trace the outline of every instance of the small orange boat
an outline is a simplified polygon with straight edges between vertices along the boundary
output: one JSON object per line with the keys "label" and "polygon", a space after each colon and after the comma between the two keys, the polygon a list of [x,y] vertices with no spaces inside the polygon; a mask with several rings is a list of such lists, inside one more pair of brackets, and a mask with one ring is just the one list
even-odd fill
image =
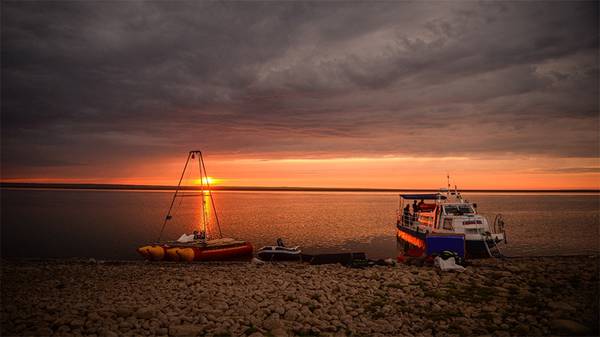
{"label": "small orange boat", "polygon": [[[157,242],[141,246],[137,249],[138,253],[146,259],[154,261],[213,261],[251,258],[253,253],[253,247],[250,242],[228,238],[222,238],[219,221],[213,199],[201,151],[190,151],[168,212],[166,216]],[[172,211],[176,199],[185,196],[200,196],[202,213],[201,228],[200,232],[195,231],[193,235],[184,235],[175,241],[171,241],[161,242],[162,233],[168,221],[172,219]],[[200,172],[200,194],[193,195],[180,193],[182,181],[189,163],[197,158],[198,160],[198,165]],[[218,230],[218,238],[209,240],[207,236],[207,229],[208,215],[206,211],[206,204],[211,203]],[[203,188],[206,184],[207,189]]]}
{"label": "small orange boat", "polygon": [[195,261],[213,261],[237,259],[247,257],[251,257],[253,252],[253,247],[249,242],[224,238],[226,239],[209,240],[205,242],[196,242],[184,243],[172,242],[160,244],[146,245],[138,248],[138,252],[146,259],[156,261],[184,261],[188,262]]}

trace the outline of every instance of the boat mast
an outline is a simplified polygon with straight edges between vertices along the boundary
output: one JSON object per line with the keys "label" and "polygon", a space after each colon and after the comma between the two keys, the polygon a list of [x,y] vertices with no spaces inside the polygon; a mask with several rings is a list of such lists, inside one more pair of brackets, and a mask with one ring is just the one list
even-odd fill
{"label": "boat mast", "polygon": [[[190,160],[195,160],[197,155],[200,179],[201,205],[201,237],[204,241],[207,237],[208,213],[207,214],[206,203],[208,203],[204,200],[205,184],[206,186],[207,193],[210,198],[210,202],[215,218],[220,238],[222,238],[222,233],[218,216],[212,195],[208,176],[201,151],[197,150],[193,151],[189,151],[183,170],[166,216],[163,223],[157,242],[161,240],[166,224],[172,217],[171,213],[181,187],[182,182]],[[186,196],[185,194],[180,196]]]}

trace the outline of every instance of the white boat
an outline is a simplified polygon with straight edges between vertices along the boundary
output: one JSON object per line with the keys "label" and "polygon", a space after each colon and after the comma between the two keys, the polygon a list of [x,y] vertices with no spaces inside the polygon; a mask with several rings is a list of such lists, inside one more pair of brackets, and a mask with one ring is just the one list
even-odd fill
{"label": "white boat", "polygon": [[301,251],[299,246],[289,247],[285,247],[282,240],[278,238],[276,246],[265,246],[261,248],[257,251],[257,254],[260,259],[264,261],[301,261]]}
{"label": "white boat", "polygon": [[[506,243],[506,239],[504,222],[500,214],[496,215],[492,226],[485,217],[477,213],[477,204],[466,201],[456,189],[452,192],[447,189],[435,194],[406,194],[400,195],[400,206],[397,216],[397,238],[404,243],[406,250],[412,246],[426,250],[426,242],[428,235],[441,234],[455,234],[464,235],[465,241],[466,255],[470,257],[492,257],[501,255],[499,247],[500,242]],[[416,211],[412,206],[417,203]],[[412,201],[413,205],[409,205]]]}

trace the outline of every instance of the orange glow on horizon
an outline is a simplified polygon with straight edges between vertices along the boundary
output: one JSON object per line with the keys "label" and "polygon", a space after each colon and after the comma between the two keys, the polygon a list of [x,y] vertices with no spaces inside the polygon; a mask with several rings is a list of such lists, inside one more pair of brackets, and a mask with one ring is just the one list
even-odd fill
{"label": "orange glow on horizon", "polygon": [[[597,158],[572,158],[500,156],[484,158],[454,157],[409,157],[303,158],[289,159],[250,158],[214,155],[205,159],[210,172],[218,173],[221,178],[210,177],[202,183],[218,186],[297,187],[436,189],[446,186],[446,173],[450,173],[452,186],[457,185],[459,189],[496,189],[500,190],[521,189],[546,190],[551,189],[600,189],[600,164]],[[148,158],[120,165],[92,166],[86,171],[79,166],[65,167],[26,168],[13,172],[3,171],[2,182],[9,182],[157,185],[176,186],[181,173],[182,163],[181,157],[170,157]],[[200,185],[200,178],[184,179],[183,185]]]}

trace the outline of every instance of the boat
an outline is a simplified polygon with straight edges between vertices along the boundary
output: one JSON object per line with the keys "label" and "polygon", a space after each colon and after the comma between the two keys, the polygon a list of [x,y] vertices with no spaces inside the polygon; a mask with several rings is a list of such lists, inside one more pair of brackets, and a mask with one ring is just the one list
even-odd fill
{"label": "boat", "polygon": [[[427,242],[432,242],[434,237],[464,237],[464,248],[466,257],[474,258],[497,257],[502,256],[499,244],[502,243],[506,244],[505,224],[501,214],[497,214],[491,226],[485,217],[477,213],[477,204],[464,199],[456,187],[451,191],[449,185],[447,189],[441,189],[439,193],[427,194],[401,194],[400,198],[396,224],[398,241],[402,243],[405,251],[415,248],[423,252],[427,251]],[[411,201],[418,206],[411,209],[410,205]]]}
{"label": "boat", "polygon": [[[210,180],[207,175],[202,152],[197,151],[189,151],[183,170],[159,235],[157,241],[137,248],[137,252],[147,260],[158,261],[211,261],[252,258],[253,248],[250,242],[228,238],[222,238],[220,224],[210,187]],[[161,241],[167,223],[172,220],[177,206],[182,204],[175,201],[184,197],[200,197],[200,230],[188,235],[184,234],[179,239],[170,241]],[[186,193],[182,186],[182,182],[188,168],[197,165],[189,165],[198,162],[200,191],[198,192]],[[218,231],[208,231],[209,216],[208,205],[210,203]]]}
{"label": "boat", "polygon": [[257,253],[258,258],[264,261],[301,261],[302,258],[300,246],[290,247],[286,247],[281,239],[277,239],[277,246],[265,246],[259,249]]}

